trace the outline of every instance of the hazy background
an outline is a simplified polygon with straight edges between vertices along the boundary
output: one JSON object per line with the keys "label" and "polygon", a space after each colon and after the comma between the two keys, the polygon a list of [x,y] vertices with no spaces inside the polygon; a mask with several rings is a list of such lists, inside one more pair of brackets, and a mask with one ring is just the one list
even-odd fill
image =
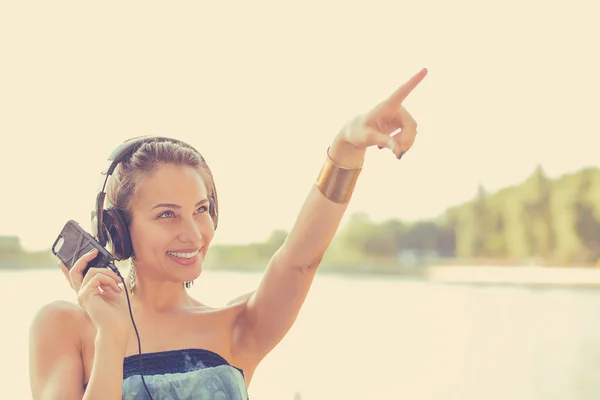
{"label": "hazy background", "polygon": [[0,80],[0,130],[4,138],[0,157],[3,185],[0,232],[19,235],[27,249],[46,248],[68,217],[87,225],[100,173],[111,150],[127,138],[147,134],[170,135],[192,143],[205,155],[216,177],[222,211],[217,242],[245,242],[265,239],[275,227],[289,228],[320,167],[328,145],[346,120],[376,104],[421,68],[427,67],[430,73],[405,103],[419,124],[419,138],[410,153],[400,163],[388,152],[371,151],[349,212],[364,210],[377,220],[392,217],[411,219],[433,216],[474,196],[479,182],[492,191],[522,180],[540,163],[551,177],[597,163],[600,60],[597,56],[599,6],[593,1],[570,1],[507,1],[488,4],[476,1],[350,2],[187,2],[172,4],[153,2],[2,2],[0,6],[1,69]]}
{"label": "hazy background", "polygon": [[[0,2],[0,263],[3,298],[0,316],[12,323],[3,334],[2,378],[16,383],[13,398],[27,399],[26,338],[31,316],[44,302],[73,297],[47,251],[67,219],[75,219],[87,229],[101,171],[111,150],[127,138],[149,134],[172,136],[198,147],[212,168],[219,193],[221,217],[208,267],[213,268],[193,290],[204,301],[219,303],[253,288],[268,257],[289,229],[322,164],[328,146],[343,123],[381,100],[424,66],[430,73],[404,104],[419,123],[418,141],[400,163],[387,151],[370,150],[346,219],[298,322],[282,346],[266,360],[251,386],[251,398],[291,398],[297,390],[304,400],[339,398],[494,399],[597,399],[600,362],[597,282],[600,251],[600,175],[598,168],[600,60],[597,56],[600,7],[595,1],[397,2],[364,2],[184,2],[169,4],[154,2]],[[276,390],[273,381],[287,381]],[[21,298],[21,307],[8,306]]]}

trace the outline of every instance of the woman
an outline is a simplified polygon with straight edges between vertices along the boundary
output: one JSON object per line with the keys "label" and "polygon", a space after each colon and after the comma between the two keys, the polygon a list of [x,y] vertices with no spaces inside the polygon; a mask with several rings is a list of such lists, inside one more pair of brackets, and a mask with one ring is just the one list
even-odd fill
{"label": "woman", "polygon": [[121,279],[110,269],[93,268],[84,276],[82,272],[95,253],[82,256],[70,271],[60,265],[77,294],[79,305],[57,301],[45,306],[36,315],[30,333],[30,379],[33,399],[147,399],[149,391],[153,399],[245,399],[253,373],[263,358],[281,341],[293,324],[304,301],[318,266],[337,229],[349,201],[362,166],[366,148],[374,145],[391,150],[398,159],[411,147],[416,135],[416,123],[401,104],[428,72],[423,69],[372,110],[351,120],[334,139],[322,170],[285,242],[273,256],[257,289],[219,309],[210,308],[193,299],[184,286],[200,276],[202,264],[214,234],[216,217],[208,201],[214,193],[214,183],[208,169],[194,150],[175,143],[148,143],[139,148],[130,159],[120,164],[107,193],[108,201],[126,215],[133,248],[133,255],[128,282],[133,316],[144,347],[143,372],[140,367],[137,344]]}

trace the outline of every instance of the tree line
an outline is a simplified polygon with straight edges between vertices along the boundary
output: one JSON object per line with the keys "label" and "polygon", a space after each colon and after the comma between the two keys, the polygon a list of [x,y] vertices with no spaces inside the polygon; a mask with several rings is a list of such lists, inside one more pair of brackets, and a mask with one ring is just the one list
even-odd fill
{"label": "tree line", "polygon": [[[398,266],[403,254],[434,258],[436,263],[468,263],[521,264],[533,261],[541,265],[589,265],[598,263],[600,256],[600,168],[589,168],[552,180],[539,165],[534,172],[520,184],[505,188],[492,194],[480,186],[475,197],[470,201],[447,210],[440,216],[430,220],[410,222],[393,219],[378,223],[371,220],[363,213],[352,215],[348,223],[341,227],[324,259],[324,267],[333,266],[359,267],[375,264],[392,268]],[[214,246],[211,264],[216,267],[220,265],[243,266],[251,260],[262,267],[285,240],[286,232],[276,230],[266,242],[239,246]]]}

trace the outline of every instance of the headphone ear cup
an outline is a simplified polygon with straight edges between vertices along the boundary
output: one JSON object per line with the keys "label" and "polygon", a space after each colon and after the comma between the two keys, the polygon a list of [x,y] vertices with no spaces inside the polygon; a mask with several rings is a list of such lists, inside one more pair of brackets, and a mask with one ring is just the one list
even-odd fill
{"label": "headphone ear cup", "polygon": [[215,229],[216,229],[218,219],[217,218],[217,212],[215,202],[215,200],[213,196],[211,196],[209,200],[209,214],[211,217],[212,218]]}
{"label": "headphone ear cup", "polygon": [[108,208],[103,211],[103,223],[105,231],[110,240],[114,256],[119,260],[128,259],[133,253],[133,248],[126,219],[124,215],[120,210],[113,208]]}
{"label": "headphone ear cup", "polygon": [[212,218],[214,218],[215,213],[214,210],[214,200],[212,196],[209,200],[209,213]]}

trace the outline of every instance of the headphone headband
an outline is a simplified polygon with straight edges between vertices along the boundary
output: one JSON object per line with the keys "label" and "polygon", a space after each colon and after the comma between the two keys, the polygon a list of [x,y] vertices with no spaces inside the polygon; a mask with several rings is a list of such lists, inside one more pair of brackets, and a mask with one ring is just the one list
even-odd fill
{"label": "headphone headband", "polygon": [[[92,227],[94,236],[102,246],[106,246],[108,239],[105,229],[105,214],[104,205],[106,194],[106,188],[109,178],[120,163],[135,153],[135,151],[145,143],[154,142],[170,142],[178,144],[191,149],[196,152],[205,164],[205,161],[201,153],[192,146],[182,141],[171,138],[159,136],[143,136],[130,139],[126,141],[113,150],[108,158],[109,163],[105,170],[102,171],[102,175],[96,198],[94,208],[92,211]],[[216,230],[218,219],[218,210],[216,190],[213,186],[213,193],[209,193],[212,211],[211,215]],[[128,227],[116,227],[120,229],[124,230]],[[116,258],[129,258],[121,256]],[[110,210],[118,212],[120,210]]]}

